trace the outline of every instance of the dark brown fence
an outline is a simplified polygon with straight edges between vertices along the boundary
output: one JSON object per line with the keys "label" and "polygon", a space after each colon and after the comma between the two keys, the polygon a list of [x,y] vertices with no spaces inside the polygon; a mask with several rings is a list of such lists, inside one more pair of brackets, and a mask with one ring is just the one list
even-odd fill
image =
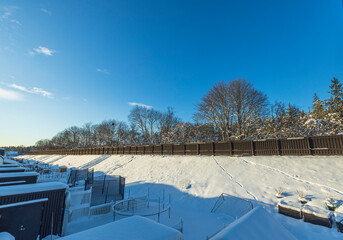
{"label": "dark brown fence", "polygon": [[107,154],[154,155],[224,155],[231,156],[235,155],[254,156],[283,155],[343,155],[343,135],[338,136],[331,136],[309,137],[298,138],[276,139],[269,139],[254,141],[235,141],[221,142],[199,143],[171,144],[136,146],[114,147],[89,148],[77,149],[65,149],[36,151],[30,152],[30,154],[43,155],[57,154],[64,155],[98,155]]}

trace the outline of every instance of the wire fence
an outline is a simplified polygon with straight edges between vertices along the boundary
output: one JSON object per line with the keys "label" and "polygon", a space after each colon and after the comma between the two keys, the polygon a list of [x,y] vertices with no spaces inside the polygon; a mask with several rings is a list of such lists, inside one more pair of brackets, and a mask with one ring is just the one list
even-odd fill
{"label": "wire fence", "polygon": [[115,175],[104,175],[102,176],[94,177],[92,188],[91,206],[94,206],[103,204],[111,202],[115,202],[119,200],[123,200],[124,198],[125,178]]}
{"label": "wire fence", "polygon": [[114,222],[118,216],[125,216],[125,217],[137,215],[147,217],[153,216],[157,216],[157,221],[160,222],[160,214],[167,212],[170,219],[170,212],[171,194],[168,195],[168,202],[165,196],[165,191],[163,191],[163,198],[149,198],[149,195],[142,196],[138,197],[129,197],[129,199],[117,202],[113,207],[114,217]]}

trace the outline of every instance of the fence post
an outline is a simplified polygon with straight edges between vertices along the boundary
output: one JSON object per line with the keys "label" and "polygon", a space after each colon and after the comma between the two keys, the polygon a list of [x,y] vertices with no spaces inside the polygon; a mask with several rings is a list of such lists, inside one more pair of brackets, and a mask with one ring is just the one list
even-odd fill
{"label": "fence post", "polygon": [[232,157],[234,152],[233,147],[233,142],[231,141],[229,143],[230,145],[231,155]]}
{"label": "fence post", "polygon": [[308,147],[309,155],[313,155],[310,142],[310,137],[307,137],[307,141]]}
{"label": "fence post", "polygon": [[281,144],[280,139],[276,139],[277,143],[277,151],[279,156],[281,156]]}
{"label": "fence post", "polygon": [[172,144],[171,147],[171,155],[174,155],[174,144]]}
{"label": "fence post", "polygon": [[254,142],[255,141],[251,140],[251,148],[252,156],[255,156],[255,153]]}
{"label": "fence post", "polygon": [[197,155],[200,155],[200,145],[201,144],[197,143]]}
{"label": "fence post", "polygon": [[213,142],[211,143],[212,147],[212,154],[214,157],[215,153],[215,143]]}
{"label": "fence post", "polygon": [[163,155],[163,144],[161,144],[161,155]]}

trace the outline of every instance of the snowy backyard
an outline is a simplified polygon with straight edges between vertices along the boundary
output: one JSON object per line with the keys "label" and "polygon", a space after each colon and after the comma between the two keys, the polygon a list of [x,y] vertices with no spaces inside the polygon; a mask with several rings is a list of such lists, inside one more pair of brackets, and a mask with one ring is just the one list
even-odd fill
{"label": "snowy backyard", "polygon": [[[252,201],[254,207],[263,206],[269,212],[291,233],[298,239],[343,239],[343,234],[338,232],[336,228],[328,228],[308,223],[277,213],[277,205],[280,199],[276,197],[276,189],[282,190],[284,196],[293,196],[298,197],[299,192],[305,193],[312,201],[324,201],[330,197],[341,202],[343,198],[343,189],[340,183],[341,175],[343,171],[343,157],[334,156],[328,157],[307,156],[301,157],[292,156],[250,157],[204,156],[168,156],[97,155],[69,156],[55,155],[27,155],[19,158],[34,160],[58,166],[95,168],[95,176],[103,174],[120,175],[126,178],[125,196],[138,196],[144,195],[149,191],[152,197],[160,197],[164,191],[171,196],[171,217],[166,214],[161,214],[160,222],[168,226],[175,226],[182,218],[184,239],[204,239],[211,236],[235,220],[227,214],[219,212],[210,213],[220,194],[225,193]],[[77,221],[67,227],[67,235],[113,221],[113,215],[100,215],[90,219]],[[157,220],[157,216],[152,216],[151,219]]]}

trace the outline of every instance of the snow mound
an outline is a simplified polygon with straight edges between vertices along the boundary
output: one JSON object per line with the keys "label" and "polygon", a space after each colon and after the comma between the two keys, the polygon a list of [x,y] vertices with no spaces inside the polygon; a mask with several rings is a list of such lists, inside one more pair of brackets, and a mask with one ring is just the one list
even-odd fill
{"label": "snow mound", "polygon": [[259,240],[272,240],[276,239],[281,240],[296,240],[296,238],[287,230],[274,218],[265,210],[261,207],[258,207],[248,213],[228,226],[211,238],[211,240],[227,240],[231,239],[240,240],[250,239]]}

